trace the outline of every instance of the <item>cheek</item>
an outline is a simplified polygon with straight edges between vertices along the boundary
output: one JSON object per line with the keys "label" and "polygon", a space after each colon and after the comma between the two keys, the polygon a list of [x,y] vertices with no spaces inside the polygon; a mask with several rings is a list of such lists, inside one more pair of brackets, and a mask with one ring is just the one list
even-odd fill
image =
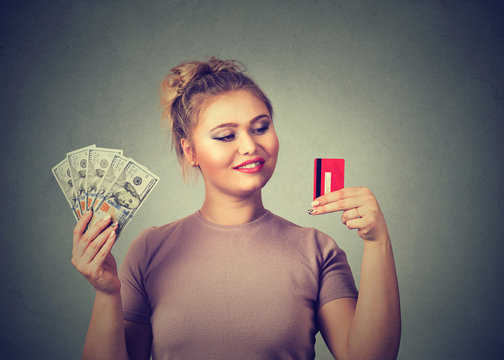
{"label": "cheek", "polygon": [[228,166],[232,163],[233,159],[233,151],[226,146],[222,144],[205,143],[200,146],[197,150],[197,159],[203,171],[209,172],[214,172],[219,170]]}
{"label": "cheek", "polygon": [[269,139],[266,145],[269,153],[270,155],[271,156],[276,158],[278,154],[279,150],[279,142],[276,133],[273,133]]}

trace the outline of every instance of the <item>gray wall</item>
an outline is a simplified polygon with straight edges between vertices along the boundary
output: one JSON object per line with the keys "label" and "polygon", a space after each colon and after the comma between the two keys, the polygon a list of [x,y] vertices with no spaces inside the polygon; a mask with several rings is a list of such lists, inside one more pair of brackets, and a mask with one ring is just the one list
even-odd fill
{"label": "gray wall", "polygon": [[[214,56],[240,59],[274,102],[281,147],[277,171],[263,193],[267,208],[303,226],[315,226],[330,234],[347,252],[355,277],[359,279],[362,241],[339,222],[339,214],[313,218],[305,214],[311,200],[313,157],[341,157],[347,159],[347,186],[369,186],[376,195],[387,218],[394,245],[402,300],[403,333],[399,359],[495,359],[504,356],[503,271],[501,258],[504,251],[503,190],[504,37],[502,1],[218,1],[183,1],[18,1],[2,7],[0,44],[1,86],[1,178],[5,189],[2,197],[0,265],[1,286],[0,357],[12,359],[78,359],[92,308],[93,290],[70,264],[73,217],[49,169],[69,151],[90,144],[124,149],[125,153],[154,170],[162,181],[117,242],[114,253],[120,263],[132,239],[146,226],[167,223],[195,211],[202,204],[202,184],[185,184],[160,122],[158,87],[164,73],[183,60]],[[317,359],[331,358],[321,340],[317,344]]]}

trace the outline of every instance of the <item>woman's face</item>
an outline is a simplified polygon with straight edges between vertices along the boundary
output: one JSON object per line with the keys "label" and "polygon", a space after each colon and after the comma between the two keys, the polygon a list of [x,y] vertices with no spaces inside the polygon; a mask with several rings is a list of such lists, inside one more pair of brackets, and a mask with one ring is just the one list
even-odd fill
{"label": "woman's face", "polygon": [[224,195],[242,197],[261,189],[271,177],[276,166],[279,144],[268,109],[262,101],[248,91],[232,91],[214,97],[203,103],[199,113],[198,124],[193,131],[192,138],[192,148],[194,152],[194,159],[199,166],[205,181],[206,190],[216,195]]}

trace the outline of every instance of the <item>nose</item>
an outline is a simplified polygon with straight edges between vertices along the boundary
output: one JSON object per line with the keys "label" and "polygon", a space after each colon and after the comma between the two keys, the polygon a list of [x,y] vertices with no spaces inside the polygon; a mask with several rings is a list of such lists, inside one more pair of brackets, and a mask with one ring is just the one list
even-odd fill
{"label": "nose", "polygon": [[256,151],[257,145],[255,140],[250,134],[246,133],[247,134],[241,134],[240,138],[239,136],[239,140],[238,153],[241,155],[251,155],[255,153]]}

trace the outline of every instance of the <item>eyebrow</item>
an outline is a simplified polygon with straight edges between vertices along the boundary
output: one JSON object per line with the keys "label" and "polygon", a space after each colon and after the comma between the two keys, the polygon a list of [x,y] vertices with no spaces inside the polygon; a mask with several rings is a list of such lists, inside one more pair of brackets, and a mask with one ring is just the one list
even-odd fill
{"label": "eyebrow", "polygon": [[[236,123],[222,123],[215,127],[210,130],[211,131],[221,128],[228,127],[238,127],[238,124]],[[252,124],[264,118],[265,117],[270,118],[270,116],[266,114],[262,114],[255,117],[251,120],[250,119],[250,124]]]}

